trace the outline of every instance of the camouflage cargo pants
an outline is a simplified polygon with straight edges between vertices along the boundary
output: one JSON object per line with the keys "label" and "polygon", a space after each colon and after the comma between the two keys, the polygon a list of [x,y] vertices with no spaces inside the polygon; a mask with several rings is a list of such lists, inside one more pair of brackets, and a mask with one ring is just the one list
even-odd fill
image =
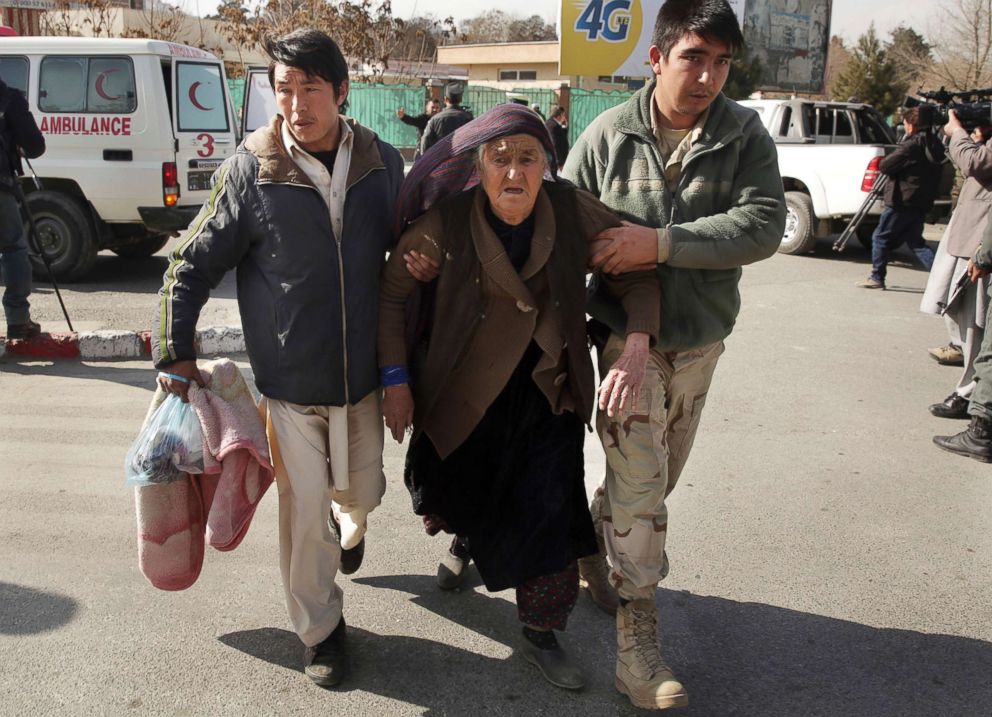
{"label": "camouflage cargo pants", "polygon": [[[669,572],[665,547],[668,525],[668,513],[665,500],[675,487],[690,452],[717,361],[725,348],[722,341],[695,350],[673,353],[650,352],[644,384],[632,409],[610,418],[601,410],[597,416],[597,428],[606,456],[605,482],[593,500],[591,510],[597,523],[601,518],[607,551],[612,565],[611,578],[623,599],[653,598],[657,584]],[[620,355],[625,344],[622,337],[611,335],[600,357],[600,373],[605,374]]]}

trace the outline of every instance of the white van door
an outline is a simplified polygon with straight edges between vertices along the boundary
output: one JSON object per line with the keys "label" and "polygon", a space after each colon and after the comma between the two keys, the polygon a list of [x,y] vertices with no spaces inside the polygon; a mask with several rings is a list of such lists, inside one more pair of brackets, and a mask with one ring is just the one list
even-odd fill
{"label": "white van door", "polygon": [[243,107],[242,132],[245,136],[262,126],[266,125],[277,112],[276,99],[269,81],[267,69],[263,68],[253,68],[248,71],[246,79]]}
{"label": "white van door", "polygon": [[225,75],[220,61],[178,58],[173,61],[173,88],[174,130],[177,143],[176,161],[181,205],[200,204],[208,198],[211,176],[224,160],[233,154],[236,148],[234,119],[231,114]]}

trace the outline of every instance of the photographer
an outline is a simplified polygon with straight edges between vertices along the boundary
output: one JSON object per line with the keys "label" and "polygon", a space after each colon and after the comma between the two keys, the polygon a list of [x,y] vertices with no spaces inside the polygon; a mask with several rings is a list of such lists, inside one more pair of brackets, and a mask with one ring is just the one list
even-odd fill
{"label": "photographer", "polygon": [[920,127],[920,110],[914,107],[903,113],[904,138],[893,152],[881,160],[879,169],[891,179],[884,188],[884,210],[872,237],[872,272],[862,287],[872,289],[884,289],[887,266],[893,251],[904,243],[908,245],[921,265],[929,272],[935,256],[923,238],[924,218],[936,200],[941,166],[945,156],[944,144],[929,129]]}
{"label": "photographer", "polygon": [[45,140],[28,109],[27,101],[19,91],[9,87],[0,80],[0,272],[5,288],[2,302],[6,319],[8,339],[29,339],[41,333],[40,325],[30,320],[28,296],[31,292],[31,268],[19,205],[11,190],[22,171],[21,154],[31,159],[40,156],[45,150]]}
{"label": "photographer", "polygon": [[984,277],[966,284],[961,291],[955,290],[960,280],[969,269],[970,260],[975,256],[987,224],[992,192],[992,149],[986,143],[989,134],[986,128],[979,142],[971,137],[952,109],[943,130],[950,139],[949,150],[951,160],[965,178],[956,208],[939,245],[921,304],[921,312],[943,315],[952,344],[962,347],[964,368],[955,389],[943,402],[931,405],[929,409],[934,416],[952,419],[967,419],[969,398],[975,387],[975,362],[983,337],[988,299],[988,279]]}

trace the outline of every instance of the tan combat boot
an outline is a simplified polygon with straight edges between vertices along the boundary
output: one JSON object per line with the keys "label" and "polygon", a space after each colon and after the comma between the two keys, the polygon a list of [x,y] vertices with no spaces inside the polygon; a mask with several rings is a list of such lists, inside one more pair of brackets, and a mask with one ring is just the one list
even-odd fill
{"label": "tan combat boot", "polygon": [[676,678],[661,656],[657,632],[657,608],[653,600],[643,599],[631,601],[620,606],[617,613],[617,660],[615,684],[617,689],[628,697],[635,706],[647,709],[661,709],[688,706],[688,696],[683,686]]}

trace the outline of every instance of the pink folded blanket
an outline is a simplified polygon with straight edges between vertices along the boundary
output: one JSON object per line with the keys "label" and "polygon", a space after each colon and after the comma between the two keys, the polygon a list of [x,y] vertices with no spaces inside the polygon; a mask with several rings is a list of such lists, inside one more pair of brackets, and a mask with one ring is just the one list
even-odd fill
{"label": "pink folded blanket", "polygon": [[[245,536],[259,501],[273,481],[273,470],[262,418],[240,371],[229,359],[203,362],[200,367],[206,387],[190,386],[189,399],[200,421],[204,445],[204,473],[200,475],[185,474],[183,479],[172,483],[135,487],[139,569],[155,587],[166,590],[183,590],[195,582],[202,568],[205,541],[219,551],[233,550]],[[149,410],[149,416],[167,395],[158,388]]]}

